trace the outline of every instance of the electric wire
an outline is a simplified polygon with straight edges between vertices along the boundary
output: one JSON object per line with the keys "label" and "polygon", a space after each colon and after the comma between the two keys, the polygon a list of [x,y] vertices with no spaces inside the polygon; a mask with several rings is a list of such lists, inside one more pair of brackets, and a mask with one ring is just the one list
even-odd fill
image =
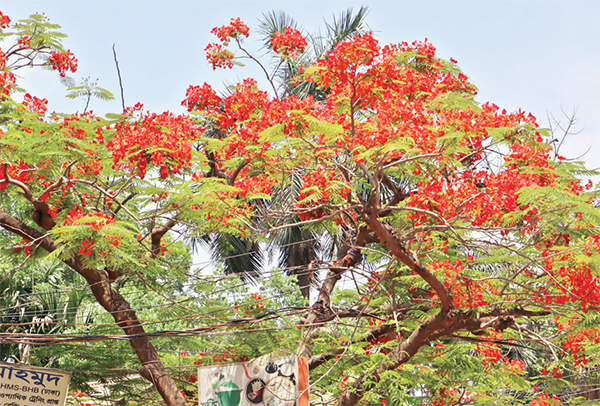
{"label": "electric wire", "polygon": [[[241,302],[236,305],[231,305],[226,307],[222,307],[211,311],[200,314],[202,317],[181,317],[164,320],[139,320],[143,326],[147,326],[157,324],[163,324],[183,320],[192,322],[195,321],[205,321],[203,317],[211,317],[215,314],[228,311],[232,311],[236,308],[243,307],[256,302],[264,302],[270,300],[275,300],[283,298],[285,295],[302,289],[302,287],[296,285],[284,291],[278,292],[277,295],[270,296],[266,296],[259,301],[254,301],[250,300],[245,302]],[[0,325],[14,325],[41,324],[54,324],[79,325],[98,326],[98,323],[71,323],[49,322],[45,320],[40,320],[22,323],[0,323]],[[143,306],[136,306],[137,311],[147,308],[157,309],[156,303],[151,305]],[[102,323],[110,329],[115,327],[113,323]],[[171,304],[161,304],[164,306],[171,306]],[[192,300],[195,298],[190,298],[188,300]],[[268,292],[263,292],[264,294]]]}
{"label": "electric wire", "polygon": [[[148,308],[169,307],[174,303],[167,303],[143,305],[135,305],[136,301],[141,301],[146,302],[147,300],[148,291],[141,290],[127,295],[131,305],[134,310],[143,310]],[[40,308],[39,310],[23,311],[12,313],[4,313],[0,315],[0,317],[13,317],[34,316],[46,314],[48,311]],[[285,291],[279,296],[267,296],[264,300],[272,299],[271,300],[282,298],[284,294],[299,291],[302,287],[295,286]],[[40,302],[28,302],[26,303],[22,303],[15,306],[0,309],[1,312],[13,308],[25,307],[27,305],[40,305]],[[212,294],[219,293],[230,293],[231,287],[211,291]],[[55,303],[57,308],[69,304],[68,300]],[[175,303],[185,303],[199,298],[191,297]],[[218,311],[231,310],[233,306],[219,309]],[[76,309],[71,312],[64,312],[65,315],[78,313]],[[99,305],[97,305],[99,311],[96,315],[104,313],[104,311],[100,311]],[[234,288],[245,286],[243,284],[239,286],[237,284]],[[268,291],[263,290],[264,294],[268,294]],[[215,297],[222,299],[226,297]],[[131,295],[133,295],[140,295],[137,297]],[[207,313],[201,313],[205,315]]]}

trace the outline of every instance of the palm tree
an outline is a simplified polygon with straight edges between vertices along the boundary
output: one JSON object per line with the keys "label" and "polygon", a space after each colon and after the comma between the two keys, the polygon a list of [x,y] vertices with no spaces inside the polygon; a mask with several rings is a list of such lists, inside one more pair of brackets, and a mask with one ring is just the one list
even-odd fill
{"label": "palm tree", "polygon": [[277,32],[284,32],[286,26],[303,31],[298,23],[289,15],[281,11],[272,11],[265,14],[259,22],[259,31],[262,36],[263,48],[271,55],[273,64],[276,70],[274,75],[277,79],[282,90],[280,94],[282,98],[288,97],[293,94],[301,98],[312,96],[317,100],[325,100],[325,94],[313,83],[303,81],[299,83],[294,82],[301,66],[307,66],[318,59],[326,57],[328,51],[332,50],[336,44],[350,38],[356,34],[361,34],[369,30],[365,22],[368,11],[368,6],[362,6],[355,15],[352,8],[348,8],[330,23],[325,21],[326,31],[324,35],[320,32],[306,35],[309,46],[303,55],[293,59],[287,58],[285,59],[273,52],[271,40]]}
{"label": "palm tree", "polygon": [[[334,48],[337,43],[368,30],[365,21],[369,9],[363,5],[355,14],[351,7],[330,22],[325,22],[326,30],[325,34],[307,35],[309,46],[303,55],[296,59],[284,58],[274,52],[270,41],[277,32],[285,32],[285,26],[301,30],[300,25],[290,16],[282,11],[272,11],[263,15],[259,23],[259,30],[263,38],[263,47],[271,57],[274,73],[268,78],[273,82],[277,82],[278,86],[274,85],[279,97],[284,98],[294,95],[300,98],[311,96],[318,100],[325,100],[326,94],[312,83],[306,82],[295,83],[294,79],[298,74],[301,65],[309,65],[317,59],[326,57],[328,51]],[[323,255],[330,258],[335,250],[335,246],[330,244],[329,250],[325,250],[322,243],[324,236],[296,226],[284,229],[271,235],[270,251],[275,253],[277,265],[288,274],[297,276],[299,286],[304,297],[308,299],[310,292],[311,276],[307,269],[311,262]],[[217,234],[194,239],[193,243],[199,242],[210,250],[213,260],[223,263],[225,273],[241,275],[244,280],[254,282],[260,278],[261,270],[274,255],[264,255],[265,247],[250,239],[243,239],[227,234]],[[291,186],[277,191],[269,204],[274,205],[294,206],[302,186],[299,176]],[[299,221],[298,216],[289,216],[288,223],[295,223]]]}
{"label": "palm tree", "polygon": [[[60,262],[47,260],[37,263],[35,267],[26,265],[24,269],[20,269],[13,277],[5,277],[0,282],[0,306],[2,313],[0,320],[3,326],[0,331],[7,333],[46,334],[56,334],[65,331],[77,322],[85,324],[93,322],[93,314],[91,309],[85,304],[90,302],[91,296],[87,286],[80,276]],[[0,344],[0,360],[14,359],[24,363],[29,363],[32,352],[32,345],[27,343],[18,344]]]}

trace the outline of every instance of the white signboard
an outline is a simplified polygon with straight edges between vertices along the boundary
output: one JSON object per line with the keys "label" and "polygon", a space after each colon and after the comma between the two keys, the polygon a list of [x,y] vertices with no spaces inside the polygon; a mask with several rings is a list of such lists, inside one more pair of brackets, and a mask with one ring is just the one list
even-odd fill
{"label": "white signboard", "polygon": [[70,380],[70,373],[58,370],[41,368],[25,365],[4,363],[0,361],[0,406],[27,406],[50,405],[64,406],[68,392]]}
{"label": "white signboard", "polygon": [[202,367],[198,369],[199,399],[199,406],[309,406],[308,387],[308,367],[306,359],[295,356],[271,358],[266,356],[248,362]]}

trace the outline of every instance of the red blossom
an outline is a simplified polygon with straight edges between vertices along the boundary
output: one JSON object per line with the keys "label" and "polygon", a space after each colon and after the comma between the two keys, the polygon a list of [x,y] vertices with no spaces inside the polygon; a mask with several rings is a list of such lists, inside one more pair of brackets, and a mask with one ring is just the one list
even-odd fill
{"label": "red blossom", "polygon": [[81,244],[81,246],[78,251],[81,255],[91,256],[94,245],[94,241],[83,240]]}
{"label": "red blossom", "polygon": [[16,81],[14,74],[7,69],[7,58],[5,53],[0,49],[0,100],[3,100],[10,95],[10,93],[12,86]]}
{"label": "red blossom", "polygon": [[276,32],[270,41],[274,52],[278,54],[294,58],[303,53],[308,45],[307,41],[298,30],[290,27],[284,27],[285,32]]}
{"label": "red blossom", "polygon": [[31,37],[27,35],[23,35],[25,36],[19,37],[17,41],[20,46],[21,44],[21,48],[25,49],[29,49],[31,46]]}
{"label": "red blossom", "polygon": [[206,57],[209,62],[212,66],[213,70],[215,70],[218,68],[230,69],[234,67],[233,60],[235,55],[220,44],[214,43],[210,43],[205,49],[206,53]]}
{"label": "red blossom", "polygon": [[562,403],[560,400],[560,398],[554,395],[551,396],[547,394],[543,393],[536,395],[536,398],[531,401],[528,405],[529,406],[548,406],[561,405]]}
{"label": "red blossom", "polygon": [[220,27],[216,27],[211,30],[211,33],[216,35],[226,46],[231,39],[238,38],[241,36],[249,37],[249,29],[247,25],[239,18],[232,18],[229,25],[225,25]]}
{"label": "red blossom", "polygon": [[584,328],[577,331],[570,333],[564,341],[563,348],[572,354],[576,364],[583,366],[587,365],[589,360],[588,361],[589,354],[586,354],[586,346],[593,343],[595,345],[600,344],[600,331],[595,328]]}
{"label": "red blossom", "polygon": [[216,93],[209,84],[205,83],[201,86],[189,86],[186,92],[186,99],[183,100],[181,104],[186,107],[189,112],[195,111],[213,114],[218,114],[218,109],[222,102],[222,99]]}
{"label": "red blossom", "polygon": [[332,213],[332,209],[327,207],[328,203],[335,203],[335,199],[346,199],[351,191],[349,185],[345,184],[340,176],[329,168],[319,168],[321,170],[306,174],[302,177],[303,189],[300,190],[297,207],[298,214],[301,220],[308,220],[322,217]]}
{"label": "red blossom", "polygon": [[116,125],[116,134],[105,146],[112,150],[115,167],[124,169],[136,174],[142,178],[145,177],[149,165],[159,168],[161,177],[165,177],[172,173],[179,174],[183,169],[191,167],[192,151],[192,143],[200,136],[201,131],[188,116],[177,116],[168,112],[159,114],[153,113],[142,114],[140,120],[131,122],[127,121]]}
{"label": "red blossom", "polygon": [[0,10],[0,29],[4,29],[8,28],[11,21],[11,19],[6,15],[4,15]]}
{"label": "red blossom", "polygon": [[28,93],[24,95],[23,105],[24,103],[31,111],[43,114],[47,111],[48,100],[44,98],[43,99],[33,96]]}
{"label": "red blossom", "polygon": [[[33,253],[34,246],[31,240],[23,238],[20,243],[21,246],[25,245],[24,249],[27,257],[32,257]],[[14,255],[20,252],[22,248],[23,247],[18,247],[13,250]]]}
{"label": "red blossom", "polygon": [[[448,260],[443,262],[433,261],[429,268],[433,272],[445,271],[446,277],[443,283],[446,289],[450,290],[454,305],[458,308],[473,308],[487,305],[488,303],[485,297],[485,293],[492,293],[494,290],[491,284],[487,281],[481,282],[474,282],[463,274],[465,270],[463,263],[458,259],[453,263]],[[436,292],[431,292],[431,298],[437,298]]]}
{"label": "red blossom", "polygon": [[372,33],[366,33],[362,35],[354,35],[352,39],[341,43],[332,51],[328,52],[327,59],[319,60],[316,65],[326,66],[327,70],[321,77],[321,83],[326,86],[333,86],[344,85],[362,70],[374,63],[379,56],[381,51],[377,40],[373,37]]}
{"label": "red blossom", "polygon": [[240,189],[240,196],[245,198],[248,194],[252,195],[259,194],[263,194],[270,195],[273,190],[273,185],[275,181],[272,177],[265,174],[259,174],[254,176],[239,176],[234,185],[235,186]]}
{"label": "red blossom", "polygon": [[450,387],[445,387],[438,390],[434,393],[433,399],[428,405],[435,406],[444,406],[462,404],[471,404],[474,398],[474,394],[470,391],[462,392],[454,388]]}
{"label": "red blossom", "polygon": [[48,60],[52,69],[57,70],[63,78],[68,70],[74,73],[77,71],[77,59],[75,58],[73,53],[69,50],[65,52],[61,52],[52,50]]}
{"label": "red blossom", "polygon": [[97,231],[109,224],[114,224],[115,220],[109,215],[103,212],[99,212],[87,215],[82,208],[78,204],[74,209],[70,210],[69,214],[65,217],[64,224],[68,226],[77,225],[81,225],[86,224],[92,226],[93,229]]}

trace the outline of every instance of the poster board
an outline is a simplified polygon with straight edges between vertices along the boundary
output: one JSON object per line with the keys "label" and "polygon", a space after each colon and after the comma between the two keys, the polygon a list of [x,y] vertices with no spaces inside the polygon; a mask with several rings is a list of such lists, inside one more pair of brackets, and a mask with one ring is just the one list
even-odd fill
{"label": "poster board", "polygon": [[70,373],[61,370],[42,368],[26,365],[0,362],[0,405],[5,406],[12,406],[53,405],[64,406],[67,398],[70,380]]}
{"label": "poster board", "polygon": [[305,358],[294,356],[283,357],[279,356],[265,356],[246,362],[240,363],[224,364],[198,368],[199,402],[200,406],[309,406],[308,385],[308,364]]}

